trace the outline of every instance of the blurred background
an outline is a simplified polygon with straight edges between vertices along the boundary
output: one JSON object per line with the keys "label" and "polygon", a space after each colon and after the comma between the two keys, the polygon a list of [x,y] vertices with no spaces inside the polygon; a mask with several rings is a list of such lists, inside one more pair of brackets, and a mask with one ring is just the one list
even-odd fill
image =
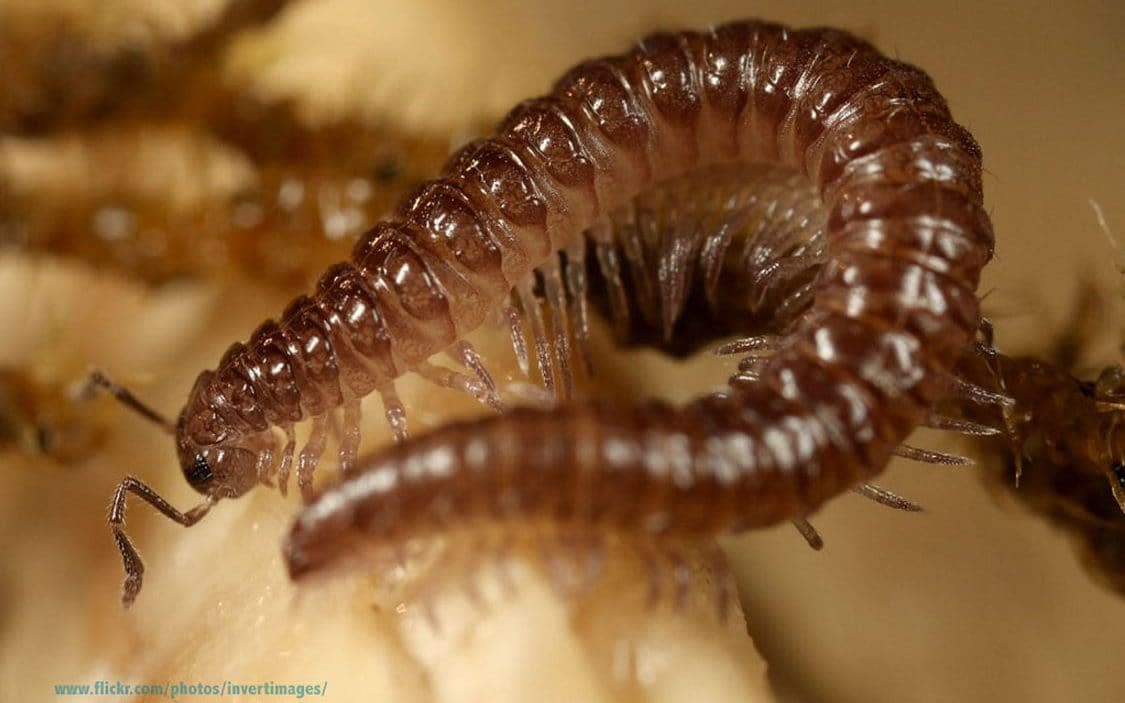
{"label": "blurred background", "polygon": [[[589,55],[620,51],[648,31],[705,26],[750,15],[798,26],[836,26],[861,34],[888,54],[926,69],[985,151],[986,195],[999,241],[982,289],[1000,348],[1010,353],[1041,353],[1073,319],[1083,285],[1099,290],[1099,324],[1081,359],[1091,369],[1117,361],[1122,327],[1117,252],[1095,217],[1093,200],[1120,241],[1124,236],[1125,92],[1125,5],[1115,2],[942,3],[761,1],[625,2],[306,0],[294,3],[148,0],[0,0],[0,514],[0,699],[48,700],[51,682],[131,673],[139,677],[198,668],[207,642],[224,642],[211,658],[246,656],[238,639],[210,640],[188,606],[174,614],[185,635],[166,623],[177,603],[145,606],[128,622],[118,610],[119,561],[103,526],[105,502],[125,471],[148,480],[180,506],[191,505],[166,438],[103,399],[71,402],[89,366],[103,367],[169,413],[180,405],[196,373],[307,285],[408,188],[437,170],[448,150],[487,128],[517,100],[544,92],[563,70]],[[1086,575],[1064,535],[1014,505],[975,471],[900,462],[881,483],[928,508],[922,515],[893,513],[845,496],[814,520],[828,547],[814,554],[789,527],[726,540],[754,645],[766,663],[773,695],[784,701],[1125,701],[1125,602]],[[254,530],[235,546],[222,525],[209,528],[213,551],[190,555],[182,532],[153,521],[134,505],[131,522],[154,571],[175,567],[191,584],[223,566],[242,576],[260,562],[277,571],[276,546],[294,505],[269,494],[248,499],[253,517],[230,517],[225,528]],[[624,389],[649,387],[657,377],[669,397],[682,398],[722,382],[731,369],[706,357],[676,364],[648,352],[621,356],[602,343],[596,363]],[[463,401],[409,386],[403,392],[421,429],[476,410]],[[947,451],[974,450],[931,432],[913,443]],[[483,335],[482,350],[502,349],[502,338]],[[243,590],[220,591],[233,611]],[[241,564],[215,564],[235,550]],[[159,650],[158,665],[136,652]]]}

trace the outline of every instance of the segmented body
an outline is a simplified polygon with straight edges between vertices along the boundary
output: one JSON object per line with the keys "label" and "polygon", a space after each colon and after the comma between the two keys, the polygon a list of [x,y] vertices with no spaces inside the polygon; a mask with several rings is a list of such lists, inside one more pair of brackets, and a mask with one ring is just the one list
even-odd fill
{"label": "segmented body", "polygon": [[[462,149],[443,174],[403,207],[400,221],[380,225],[357,247],[353,262],[326,275],[315,304],[321,320],[346,319],[361,291],[371,299],[367,331],[350,339],[385,341],[367,360],[369,386],[454,342],[558,250],[574,251],[581,233],[598,242],[599,221],[655,185],[724,163],[770,163],[806,176],[827,214],[824,262],[810,288],[813,303],[776,344],[776,352],[752,375],[737,375],[724,392],[700,397],[681,409],[662,404],[576,404],[548,410],[519,410],[486,420],[450,426],[365,460],[361,474],[319,497],[297,521],[286,548],[292,574],[305,574],[331,561],[354,536],[387,543],[472,517],[544,518],[664,536],[704,537],[800,517],[879,472],[904,436],[927,417],[935,400],[946,390],[949,370],[979,324],[975,286],[992,249],[992,229],[982,204],[980,151],[922,71],[884,57],[855,37],[831,30],[794,31],[760,22],[739,22],[704,33],[657,34],[627,54],[583,63],[562,78],[550,95],[520,105],[505,119],[498,136]],[[214,405],[218,381],[204,378],[189,402],[181,429]],[[345,398],[365,386],[335,389],[347,360],[309,398]],[[230,377],[249,352],[237,348],[213,378]],[[723,255],[707,256],[710,238],[694,242],[701,271]],[[677,314],[676,295],[660,308],[666,335]],[[272,329],[255,336],[247,349],[259,348]],[[281,324],[296,327],[303,314],[290,313]]]}
{"label": "segmented body", "polygon": [[[989,341],[968,348],[955,369],[958,376],[984,388],[1008,396],[1012,402],[1004,406],[969,404],[949,399],[947,411],[1001,430],[997,435],[982,440],[982,452],[995,459],[988,468],[993,484],[1073,536],[1089,571],[1111,589],[1125,594],[1125,434],[1121,431],[1125,408],[1125,374],[1119,365],[1105,367],[1094,381],[1081,380],[1065,369],[1073,367],[1082,340],[1063,335],[1050,357],[1052,361],[1028,357],[1011,358],[993,349]],[[1083,317],[1081,307],[1075,319],[1082,325]],[[1088,305],[1093,299],[1088,295],[1083,298]]]}

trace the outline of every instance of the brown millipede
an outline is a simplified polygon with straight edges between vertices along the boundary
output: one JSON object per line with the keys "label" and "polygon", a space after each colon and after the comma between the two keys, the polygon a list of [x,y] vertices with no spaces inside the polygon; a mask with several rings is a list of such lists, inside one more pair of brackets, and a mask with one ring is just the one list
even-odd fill
{"label": "brown millipede", "polygon": [[74,463],[85,457],[101,443],[105,430],[87,416],[81,416],[73,399],[66,393],[66,384],[39,379],[31,371],[0,368],[0,452],[14,446],[27,456],[42,457],[62,465]]}
{"label": "brown millipede", "polygon": [[968,348],[954,370],[960,378],[1013,399],[1007,406],[973,404],[951,399],[943,404],[943,410],[1000,430],[996,435],[982,440],[984,452],[999,457],[988,477],[1028,507],[1068,532],[1080,548],[1087,570],[1118,593],[1125,593],[1125,416],[1125,373],[1120,364],[1104,366],[1092,381],[1077,377],[1072,370],[1088,333],[1081,328],[1099,304],[1092,289],[1084,289],[1074,319],[1076,324],[1059,337],[1045,358],[1008,356],[993,348],[990,328],[983,339]]}
{"label": "brown millipede", "polygon": [[[123,531],[125,496],[132,491],[178,523],[193,525],[221,498],[237,497],[276,472],[283,487],[294,458],[293,422],[312,417],[312,436],[297,460],[298,482],[307,499],[332,410],[345,409],[340,457],[345,476],[354,474],[359,398],[376,389],[400,438],[406,429],[392,381],[409,369],[498,405],[495,387],[464,337],[515,290],[534,333],[543,381],[569,394],[571,341],[582,347],[587,238],[614,296],[629,270],[655,270],[629,280],[668,337],[696,276],[717,305],[726,297],[717,287],[732,250],[728,232],[697,227],[666,238],[654,262],[644,253],[641,198],[678,180],[744,164],[772,164],[775,172],[803,177],[820,203],[824,234],[822,263],[808,243],[783,239],[766,264],[816,273],[803,283],[789,270],[767,279],[794,282],[783,336],[764,344],[775,351],[764,363],[749,361],[724,392],[700,397],[686,406],[574,404],[548,410],[520,409],[483,422],[453,425],[362,462],[362,472],[316,499],[299,518],[285,549],[293,575],[301,575],[329,561],[352,536],[397,538],[471,516],[542,517],[669,538],[693,538],[802,518],[827,500],[873,476],[948,388],[949,371],[978,326],[977,281],[994,241],[982,200],[980,147],[953,118],[927,75],[840,31],[822,29],[798,31],[750,20],[707,31],[653,35],[624,55],[585,62],[567,73],[548,96],[523,103],[507,116],[497,135],[460,149],[442,174],[403,203],[395,220],[379,224],[356,245],[352,261],[328,269],[311,298],[301,297],[199,377],[174,428],[184,476],[207,499],[184,514],[129,476],[116,491],[109,520],[128,573],[123,600],[130,603],[140,588],[142,563]],[[452,348],[477,378],[431,367],[427,358]],[[280,458],[272,427],[288,434]],[[539,310],[539,294],[548,300],[550,319]]]}
{"label": "brown millipede", "polygon": [[[310,116],[295,102],[261,98],[247,82],[225,74],[224,58],[243,37],[270,24],[286,4],[285,0],[241,0],[229,4],[188,36],[172,37],[152,26],[153,36],[126,34],[120,46],[102,46],[89,35],[91,28],[68,22],[53,9],[14,8],[0,14],[0,62],[5,68],[5,88],[0,98],[0,249],[68,257],[121,270],[152,283],[233,271],[290,288],[302,289],[330,264],[340,260],[370,224],[387,215],[404,194],[432,175],[449,153],[449,135],[394,125],[386,114]],[[152,179],[148,170],[175,171],[180,158],[191,178]],[[198,174],[200,190],[191,188]]]}
{"label": "brown millipede", "polygon": [[[299,124],[287,110],[259,107],[270,123],[273,137],[254,144],[247,124],[207,125],[221,133],[222,140],[200,136],[200,126],[180,123],[128,124],[71,138],[23,140],[0,138],[0,249],[76,259],[156,284],[188,278],[214,278],[233,273],[288,289],[304,287],[329,265],[344,257],[370,223],[392,211],[395,204],[440,166],[448,153],[448,140],[369,126],[355,119],[310,127]],[[219,152],[243,168],[244,182],[171,205],[169,189],[151,188],[151,182],[135,175],[152,164],[136,143],[161,144],[196,168]],[[53,187],[33,178],[20,179],[13,164],[37,159],[47,170],[60,168],[60,155],[69,149],[84,154],[79,165],[65,164],[77,182],[87,172],[91,187]],[[65,197],[66,209],[49,207]]]}
{"label": "brown millipede", "polygon": [[176,36],[178,27],[164,26],[153,16],[131,18],[138,24],[116,36],[118,46],[110,46],[88,26],[84,27],[56,8],[36,9],[34,4],[6,6],[0,22],[0,61],[5,67],[5,90],[0,95],[0,132],[38,134],[126,114],[167,115],[186,105],[192,110],[214,99],[217,71],[216,54],[241,32],[268,23],[284,9],[288,0],[242,0],[229,3],[208,19],[208,7],[193,9],[198,15],[198,25],[185,36]]}

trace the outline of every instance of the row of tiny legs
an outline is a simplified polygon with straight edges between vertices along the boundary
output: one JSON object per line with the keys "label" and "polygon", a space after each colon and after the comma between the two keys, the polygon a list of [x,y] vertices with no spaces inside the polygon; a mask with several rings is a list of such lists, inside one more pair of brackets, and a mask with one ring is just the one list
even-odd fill
{"label": "row of tiny legs", "polygon": [[[482,524],[467,526],[439,536],[399,544],[373,558],[380,596],[401,612],[415,609],[434,632],[442,631],[441,604],[458,595],[480,613],[520,597],[519,584],[528,583],[527,569],[548,584],[561,603],[575,609],[600,588],[613,588],[614,596],[650,612],[665,606],[678,614],[710,608],[720,623],[726,624],[737,608],[737,592],[723,552],[716,542],[667,541],[595,528],[537,523],[533,524]],[[626,583],[637,583],[641,589],[629,592]]]}

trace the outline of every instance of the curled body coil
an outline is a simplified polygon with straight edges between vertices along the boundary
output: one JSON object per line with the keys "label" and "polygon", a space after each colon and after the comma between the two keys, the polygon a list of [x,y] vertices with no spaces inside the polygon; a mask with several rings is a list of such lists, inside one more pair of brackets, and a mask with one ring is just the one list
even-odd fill
{"label": "curled body coil", "polygon": [[[924,418],[946,387],[947,374],[980,322],[975,287],[993,248],[992,226],[982,204],[980,149],[921,70],[884,57],[868,44],[834,29],[794,30],[748,20],[697,33],[655,34],[627,54],[584,62],[565,75],[548,95],[516,106],[495,135],[457,152],[441,176],[404,204],[397,220],[377,226],[357,247],[352,261],[326,273],[314,298],[297,302],[276,326],[268,325],[226,357],[215,375],[201,380],[181,419],[181,452],[200,452],[199,418],[242,397],[290,397],[287,419],[312,414],[379,385],[457,340],[547,258],[572,245],[600,218],[656,184],[725,163],[770,163],[805,174],[827,215],[825,260],[814,281],[812,307],[792,326],[755,381],[733,378],[729,388],[678,408],[655,402],[635,405],[578,404],[547,410],[520,410],[483,421],[456,424],[366,459],[359,475],[320,496],[299,518],[286,546],[291,572],[300,576],[330,561],[353,536],[391,540],[441,526],[461,516],[546,517],[662,535],[706,536],[800,517],[880,471],[897,445]],[[252,418],[226,413],[235,432],[256,431],[283,416],[276,409]],[[253,376],[263,351],[305,334],[274,357],[279,374]],[[304,380],[284,383],[279,373]]]}

